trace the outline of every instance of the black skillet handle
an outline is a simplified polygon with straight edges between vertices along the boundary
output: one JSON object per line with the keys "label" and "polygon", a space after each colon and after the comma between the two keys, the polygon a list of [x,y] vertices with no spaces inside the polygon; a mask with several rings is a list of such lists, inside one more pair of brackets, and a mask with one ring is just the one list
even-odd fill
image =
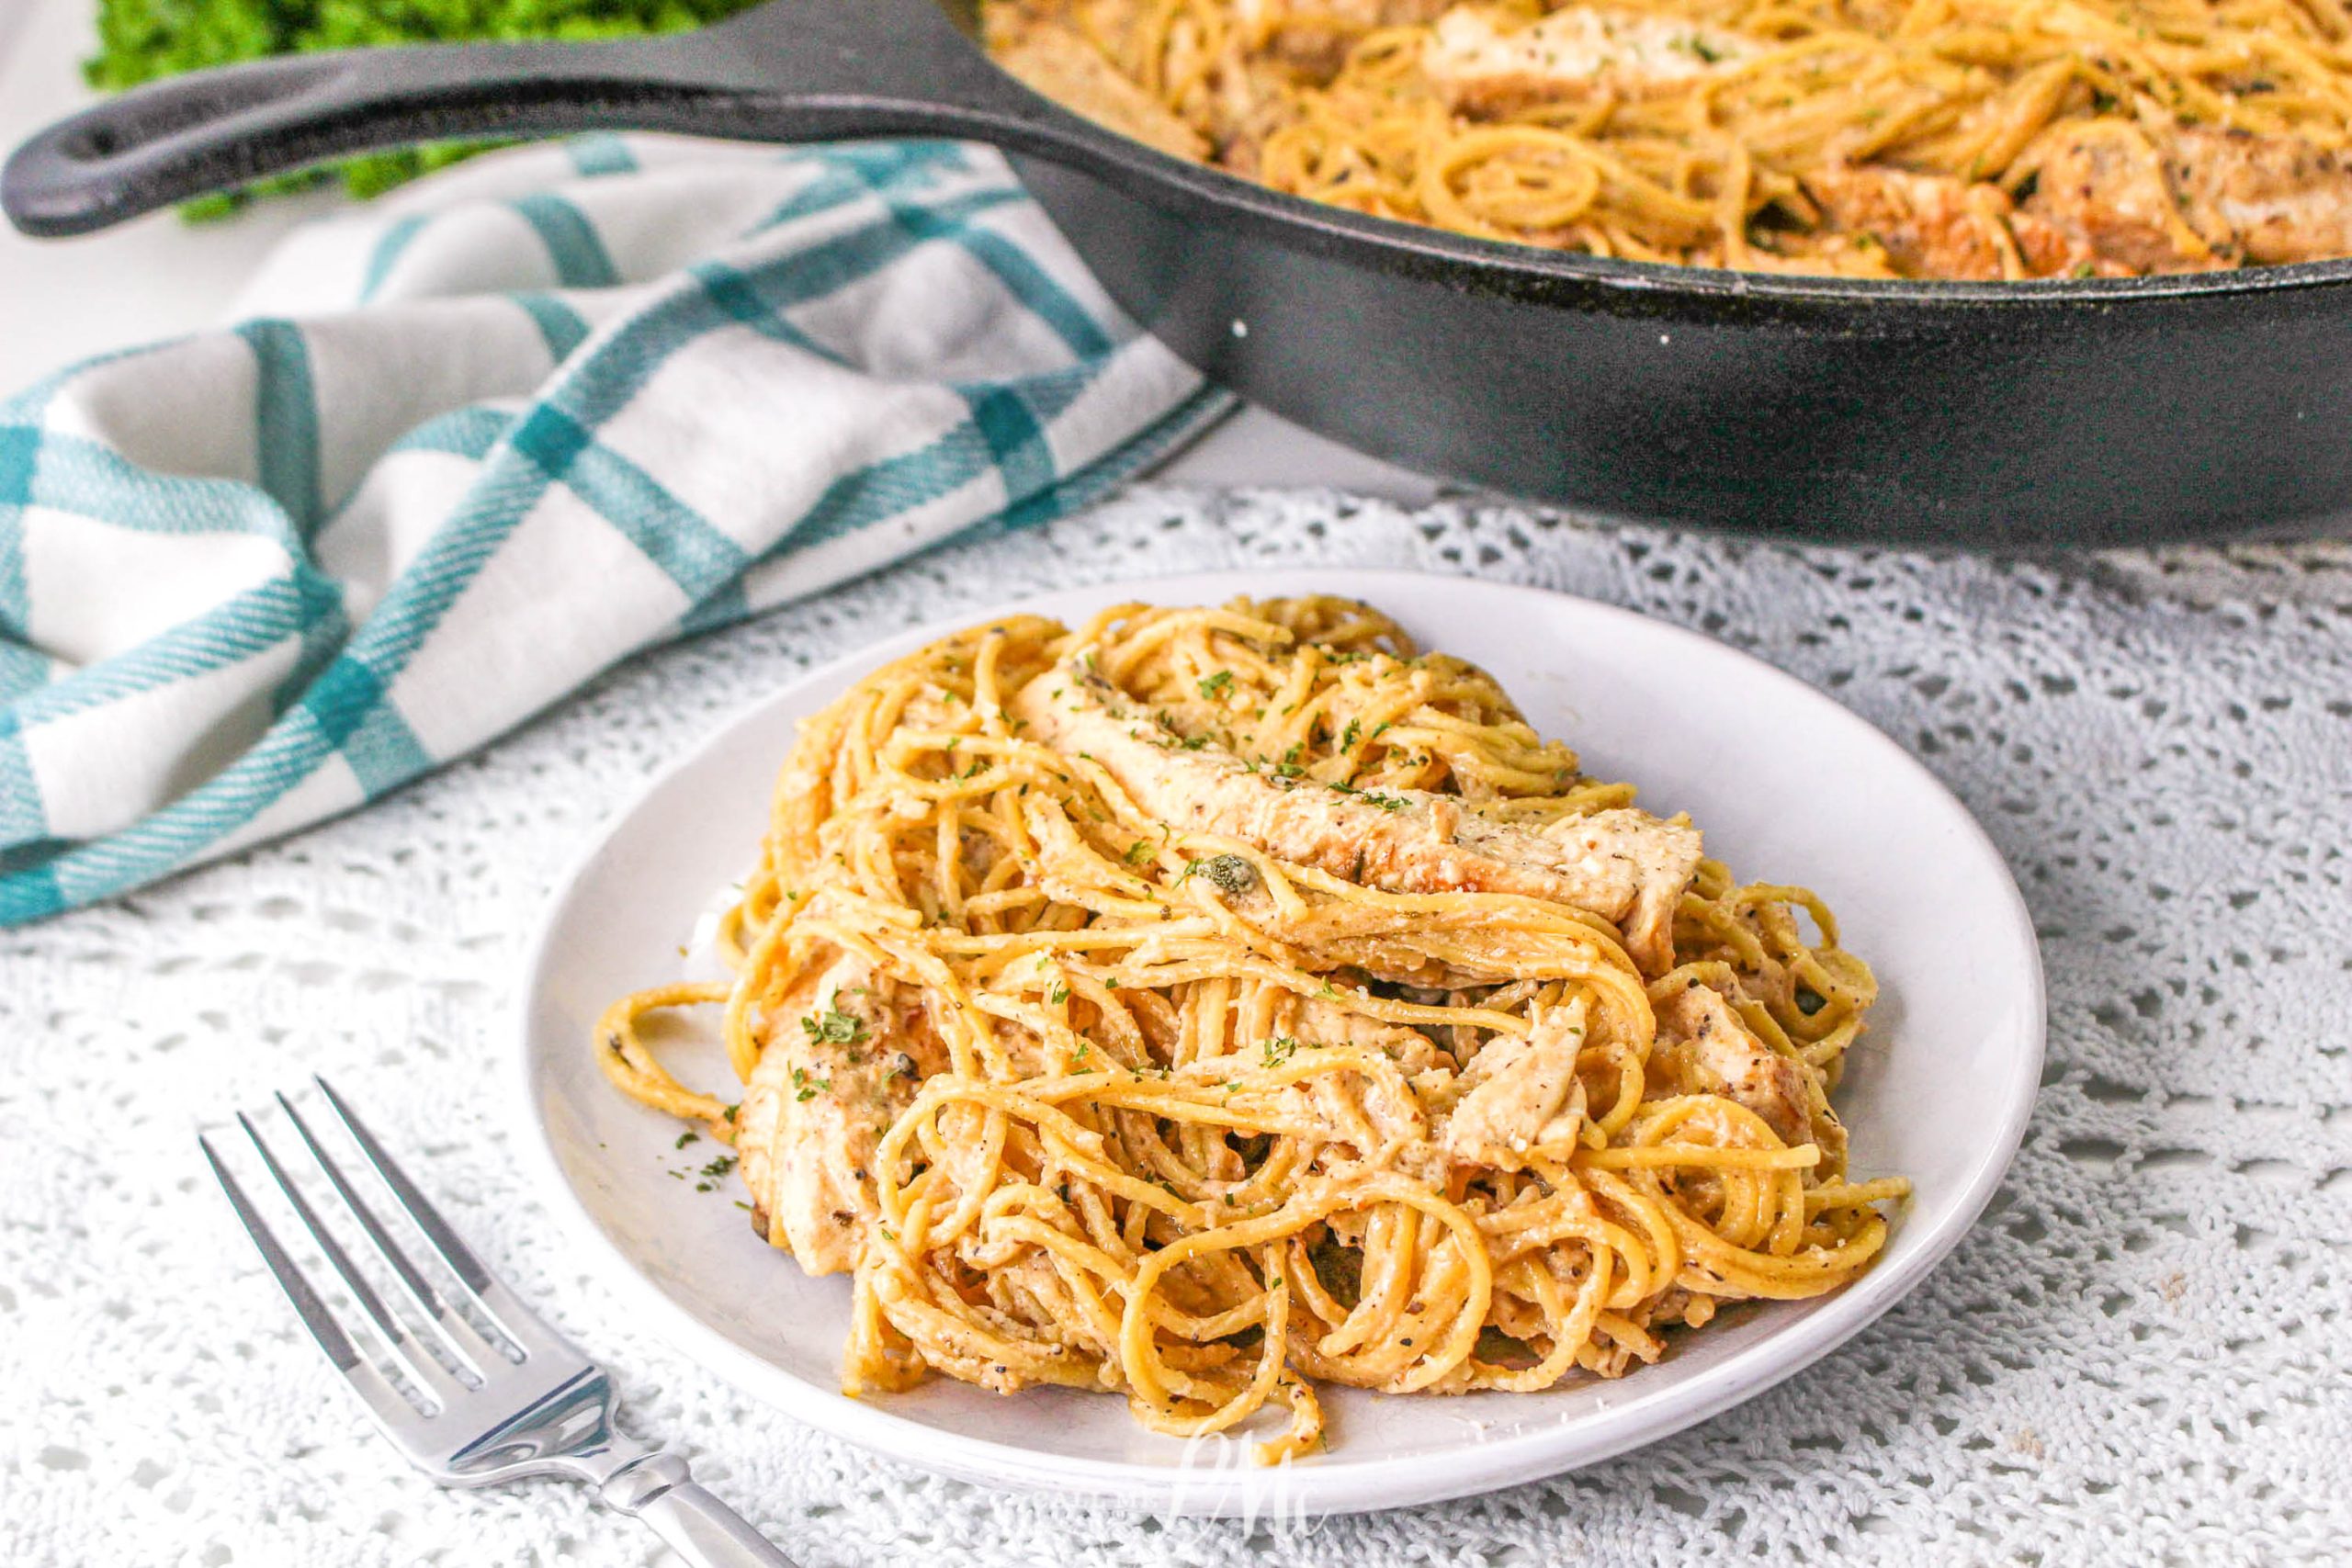
{"label": "black skillet handle", "polygon": [[1073,120],[994,70],[931,0],[772,0],[721,25],[694,32],[611,41],[424,46],[285,57],[191,74],[137,88],[50,127],[19,147],[0,173],[0,209],[26,233],[54,236],[88,232],[188,198],[363,151],[450,138],[524,136],[599,129],[672,130],[759,141],[832,140],[867,135],[944,134],[1067,155],[1084,137]]}

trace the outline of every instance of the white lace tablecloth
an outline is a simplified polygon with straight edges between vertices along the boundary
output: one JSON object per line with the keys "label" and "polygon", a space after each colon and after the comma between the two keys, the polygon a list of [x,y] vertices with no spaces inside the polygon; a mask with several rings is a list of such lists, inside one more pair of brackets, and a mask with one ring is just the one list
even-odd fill
{"label": "white lace tablecloth", "polygon": [[[688,1447],[700,1474],[809,1563],[1652,1564],[1728,1561],[2164,1564],[2346,1562],[2352,1546],[2352,546],[2337,543],[2008,563],[1743,546],[1641,529],[1599,529],[1483,503],[1415,513],[1327,495],[1203,496],[1148,490],[1050,530],[936,556],[817,603],[636,661],[514,739],[356,817],[122,902],[0,936],[0,1564],[642,1564],[659,1560],[649,1534],[555,1485],[442,1494],[399,1466],[305,1339],[199,1168],[191,1128],[322,1068],[355,1097],[487,1258],[618,1371],[634,1427]],[[1632,606],[1745,647],[1834,694],[1920,755],[1984,819],[2033,905],[2050,978],[2051,1066],[2023,1153],[1986,1219],[1926,1286],[1840,1353],[1730,1415],[1616,1462],[1469,1502],[1328,1523],[1311,1534],[1129,1518],[955,1483],[868,1458],[741,1395],[645,1337],[571,1258],[510,1159],[506,1012],[524,942],[552,876],[646,776],[792,673],[906,625],[1048,587],[1207,566],[1317,562],[1408,565],[1544,584]]]}

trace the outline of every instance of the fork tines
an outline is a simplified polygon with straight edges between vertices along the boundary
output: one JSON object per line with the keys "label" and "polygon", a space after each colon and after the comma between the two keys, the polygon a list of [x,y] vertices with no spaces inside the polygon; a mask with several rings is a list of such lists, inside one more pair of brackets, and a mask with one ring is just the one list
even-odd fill
{"label": "fork tines", "polygon": [[[297,1261],[208,1135],[199,1139],[207,1159],[267,1266],[327,1356],[355,1383],[382,1422],[411,1421],[438,1414],[538,1350],[554,1350],[561,1342],[494,1280],[334,1089],[316,1077],[313,1084],[347,1145],[373,1174],[374,1203],[362,1192],[345,1166],[291,1100],[280,1093],[276,1101],[304,1152],[282,1156],[253,1117],[239,1113],[237,1122],[299,1224],[298,1235],[323,1259],[330,1279]],[[404,1217],[423,1248],[402,1245],[379,1215],[377,1205],[387,1201]],[[378,1268],[373,1276],[345,1245],[354,1229]],[[337,1280],[342,1303],[329,1300]]]}
{"label": "fork tines", "polygon": [[274,1227],[210,1136],[198,1138],[206,1157],[268,1268],[324,1352],[364,1400],[379,1428],[412,1464],[443,1486],[475,1487],[523,1477],[558,1477],[592,1485],[603,1502],[648,1524],[695,1568],[793,1568],[793,1562],[733,1510],[694,1481],[684,1457],[636,1441],[616,1428],[613,1380],[483,1267],[341,1097],[315,1076],[312,1081],[341,1134],[322,1138],[327,1117],[276,1099],[303,1153],[288,1154],[282,1132],[275,1146],[255,1117],[236,1118],[296,1224]]}

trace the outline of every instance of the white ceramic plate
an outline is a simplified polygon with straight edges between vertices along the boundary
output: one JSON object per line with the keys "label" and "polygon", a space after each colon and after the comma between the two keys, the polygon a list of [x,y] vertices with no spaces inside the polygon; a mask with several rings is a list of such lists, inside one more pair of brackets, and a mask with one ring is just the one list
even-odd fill
{"label": "white ceramic plate", "polygon": [[[1877,1266],[1845,1292],[1810,1303],[1742,1308],[1700,1335],[1677,1335],[1666,1360],[1611,1383],[1583,1380],[1542,1394],[1413,1399],[1331,1391],[1329,1451],[1272,1473],[1254,1471],[1230,1438],[1189,1445],[1136,1428],[1118,1397],[1040,1390],[1008,1398],[940,1379],[910,1393],[848,1400],[837,1389],[850,1287],[842,1276],[812,1280],[752,1235],[732,1178],[707,1194],[667,1173],[718,1153],[707,1141],[676,1152],[678,1127],[613,1091],[591,1057],[593,1020],[620,992],[678,977],[681,945],[718,889],[747,868],[794,726],[863,672],[952,628],[944,626],[899,635],[777,693],[675,766],[609,827],[558,891],[528,964],[518,1054],[526,1146],[585,1256],[654,1329],[718,1373],[823,1429],[900,1460],[981,1483],[1115,1497],[1167,1511],[1309,1515],[1403,1506],[1503,1486],[1611,1457],[1724,1410],[1815,1360],[1889,1308],[1953,1247],[1993,1191],[2019,1140],[2041,1070],[2044,1013],[2038,952],[2022,901],[1997,853],[1964,808],[1893,741],[1808,687],[1741,652],[1618,609],[1537,591],[1396,571],[1303,570],[1178,577],[1051,595],[1005,608],[1075,619],[1119,599],[1216,604],[1236,594],[1329,592],[1364,598],[1395,615],[1423,642],[1474,660],[1496,675],[1542,732],[1568,739],[1595,774],[1634,779],[1651,810],[1690,810],[1713,852],[1744,875],[1804,881],[1825,896],[1885,989],[1838,1094],[1857,1174],[1907,1173],[1917,1187]],[[717,1052],[682,1064],[728,1083]]]}

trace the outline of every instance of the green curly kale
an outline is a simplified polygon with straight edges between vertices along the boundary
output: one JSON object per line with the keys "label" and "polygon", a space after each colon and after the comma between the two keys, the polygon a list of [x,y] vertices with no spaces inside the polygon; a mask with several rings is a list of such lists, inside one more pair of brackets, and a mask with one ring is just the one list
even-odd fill
{"label": "green curly kale", "polygon": [[[98,52],[84,65],[87,81],[101,91],[119,91],[164,76],[271,55],[386,44],[484,39],[589,39],[680,30],[713,22],[745,8],[756,0],[97,0]],[[338,174],[352,195],[364,198],[484,149],[475,141],[363,154],[338,166],[270,180],[247,191],[204,198],[183,209],[192,220],[220,217],[255,195],[310,186]]]}

